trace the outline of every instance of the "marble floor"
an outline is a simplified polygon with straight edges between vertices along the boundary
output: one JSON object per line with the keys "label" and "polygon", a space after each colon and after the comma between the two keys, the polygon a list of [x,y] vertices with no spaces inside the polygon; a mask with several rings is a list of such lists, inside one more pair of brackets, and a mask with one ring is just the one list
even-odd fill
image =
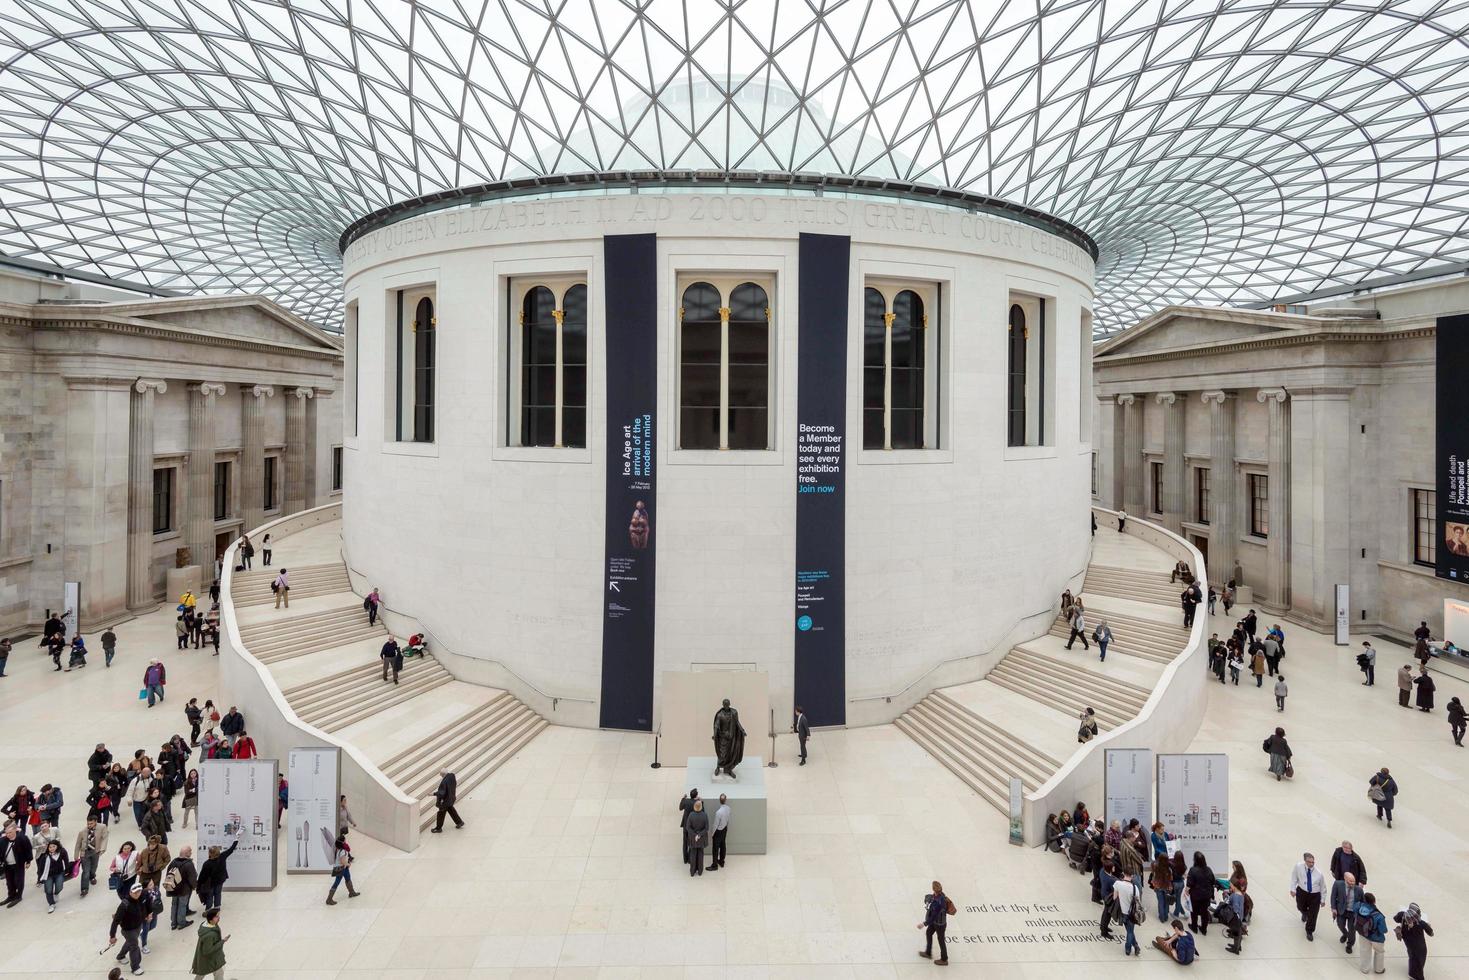
{"label": "marble floor", "polygon": [[[363,896],[325,908],[326,880],[282,875],[275,892],[226,894],[229,978],[377,978],[846,978],[927,976],[936,968],[917,957],[921,896],[937,876],[961,911],[950,923],[951,975],[1090,979],[1170,975],[1178,968],[1153,950],[1125,961],[1119,944],[1097,941],[1086,882],[1053,854],[1006,844],[1006,820],[892,726],[816,734],[810,766],[796,767],[794,742],[781,738],[769,771],[771,845],[766,856],[732,857],[726,870],[691,880],[679,860],[676,803],[683,789],[683,769],[652,770],[648,737],[553,727],[460,803],[467,828],[431,837],[411,856],[359,838],[354,874]],[[1327,922],[1314,943],[1306,942],[1287,891],[1290,866],[1306,848],[1325,861],[1343,837],[1355,841],[1384,911],[1416,900],[1437,929],[1428,966],[1429,977],[1469,976],[1469,942],[1453,928],[1469,909],[1468,750],[1453,747],[1444,716],[1397,708],[1391,671],[1405,651],[1381,643],[1379,685],[1363,688],[1350,649],[1288,626],[1288,709],[1278,715],[1268,688],[1210,686],[1210,705],[1193,750],[1228,751],[1232,762],[1233,855],[1247,866],[1257,913],[1241,960],[1223,954],[1223,938],[1207,936],[1192,976],[1235,978],[1243,967],[1290,979],[1356,976]],[[81,819],[85,757],[100,738],[120,756],[186,730],[181,707],[188,696],[213,697],[217,673],[208,652],[174,652],[171,613],[161,612],[121,625],[118,661],[58,676],[33,644],[20,644],[0,685],[0,783],[61,782],[70,801],[61,821],[73,837]],[[82,900],[71,883],[53,916],[32,884],[22,905],[0,912],[0,975],[103,978],[112,960],[99,956],[113,902],[104,889]],[[164,930],[155,934],[144,966],[152,977],[187,977],[194,937]],[[1386,763],[1403,787],[1393,831],[1377,822],[1364,793],[1369,774]],[[1268,773],[1260,742],[1276,724],[1284,724],[1296,754],[1296,780],[1278,784]],[[151,710],[136,698],[143,667],[155,655],[169,665],[168,701]],[[1406,975],[1402,946],[1388,939],[1388,975]],[[1469,684],[1442,678],[1438,697],[1469,696]],[[768,755],[769,741],[754,740],[748,752]]]}

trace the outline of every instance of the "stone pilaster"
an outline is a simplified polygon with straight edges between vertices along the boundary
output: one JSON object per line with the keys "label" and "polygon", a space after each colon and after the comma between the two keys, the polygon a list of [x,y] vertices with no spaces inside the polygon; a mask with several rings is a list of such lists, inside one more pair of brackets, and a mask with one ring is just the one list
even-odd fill
{"label": "stone pilaster", "polygon": [[[1352,452],[1351,388],[1339,387],[1292,387],[1289,393],[1290,489],[1289,598],[1293,617],[1313,627],[1327,629],[1335,618],[1334,585],[1350,583],[1352,548],[1351,518]],[[1354,599],[1354,610],[1364,605]]]}
{"label": "stone pilaster", "polygon": [[1257,394],[1257,400],[1267,405],[1269,413],[1268,446],[1268,519],[1266,592],[1263,601],[1277,610],[1284,610],[1289,606],[1290,596],[1289,569],[1290,553],[1291,407],[1288,391],[1282,389],[1262,389]]}
{"label": "stone pilaster", "polygon": [[1210,407],[1211,424],[1210,506],[1209,511],[1210,526],[1208,568],[1208,578],[1222,588],[1232,577],[1237,548],[1235,468],[1236,444],[1235,393],[1219,390],[1202,393],[1202,401]]}
{"label": "stone pilaster", "polygon": [[241,512],[245,531],[250,533],[264,521],[265,400],[274,396],[274,388],[265,384],[241,388],[243,442],[240,479]]}
{"label": "stone pilaster", "polygon": [[190,551],[190,561],[201,569],[201,581],[207,583],[212,580],[215,555],[213,499],[213,466],[216,447],[214,429],[214,402],[226,392],[222,384],[203,382],[188,387],[188,460],[184,501],[185,521],[184,540]]}
{"label": "stone pilaster", "polygon": [[1140,517],[1147,512],[1143,491],[1143,401],[1133,393],[1118,396],[1118,404],[1123,406],[1124,416],[1123,446],[1124,484],[1124,509],[1131,515]]}
{"label": "stone pilaster", "polygon": [[314,435],[307,425],[307,406],[314,393],[311,387],[300,387],[287,390],[287,394],[295,397],[288,398],[286,404],[286,435],[284,513],[296,513],[306,508],[309,492],[306,485],[307,460],[314,452]]}
{"label": "stone pilaster", "polygon": [[155,394],[167,392],[167,384],[161,380],[138,379],[132,386],[129,405],[127,553],[127,608],[133,612],[150,611],[155,606],[152,569],[153,565],[152,486],[153,481]]}
{"label": "stone pilaster", "polygon": [[1176,533],[1180,533],[1184,512],[1186,493],[1186,475],[1184,457],[1185,419],[1185,400],[1173,392],[1163,392],[1156,395],[1156,401],[1162,408],[1164,415],[1163,506],[1165,526]]}
{"label": "stone pilaster", "polygon": [[1104,497],[1107,506],[1115,510],[1124,509],[1125,485],[1125,408],[1122,399],[1132,396],[1119,396],[1105,399],[1110,419],[1110,457],[1108,479],[1108,492]]}

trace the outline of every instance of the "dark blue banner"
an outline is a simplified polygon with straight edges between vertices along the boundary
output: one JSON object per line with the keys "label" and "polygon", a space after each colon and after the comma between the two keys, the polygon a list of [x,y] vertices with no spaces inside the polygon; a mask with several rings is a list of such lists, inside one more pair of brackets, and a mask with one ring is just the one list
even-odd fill
{"label": "dark blue banner", "polygon": [[850,241],[848,237],[801,233],[799,240],[797,462],[794,688],[796,704],[802,706],[812,726],[845,725],[845,516],[844,489],[847,349]]}
{"label": "dark blue banner", "polygon": [[647,731],[652,729],[654,693],[654,635],[655,613],[657,374],[656,315],[656,235],[604,236],[607,434],[604,603],[600,719],[601,727]]}
{"label": "dark blue banner", "polygon": [[1469,399],[1466,395],[1465,379],[1469,377],[1469,314],[1437,318],[1436,326],[1436,388],[1437,524],[1439,539],[1436,543],[1436,575],[1461,582],[1469,582],[1469,422]]}

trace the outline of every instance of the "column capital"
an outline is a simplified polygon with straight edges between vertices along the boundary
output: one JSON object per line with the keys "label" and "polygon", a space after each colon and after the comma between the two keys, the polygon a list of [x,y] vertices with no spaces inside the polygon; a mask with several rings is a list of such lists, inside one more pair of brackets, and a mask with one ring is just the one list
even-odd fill
{"label": "column capital", "polygon": [[151,390],[156,393],[161,394],[167,392],[167,386],[166,382],[162,380],[139,378],[134,382],[133,389],[139,394],[144,394]]}
{"label": "column capital", "polygon": [[314,397],[314,389],[310,387],[297,387],[289,390],[287,392],[299,399],[310,399]]}
{"label": "column capital", "polygon": [[1136,401],[1136,395],[1129,393],[1125,394],[1120,394],[1116,396],[1117,404],[1124,406],[1128,406],[1134,404]]}
{"label": "column capital", "polygon": [[222,397],[226,391],[224,384],[206,382],[202,382],[197,385],[195,390],[207,399],[214,397]]}
{"label": "column capital", "polygon": [[275,391],[274,386],[257,384],[248,389],[244,389],[257,398],[274,396]]}
{"label": "column capital", "polygon": [[1282,404],[1287,401],[1290,396],[1288,392],[1283,388],[1275,389],[1262,389],[1257,392],[1257,401],[1263,403],[1274,401]]}
{"label": "column capital", "polygon": [[1204,403],[1222,405],[1227,401],[1232,400],[1236,397],[1235,393],[1221,390],[1207,391],[1201,393],[1201,398]]}
{"label": "column capital", "polygon": [[1176,393],[1170,391],[1168,392],[1160,392],[1155,395],[1155,400],[1157,404],[1171,406],[1178,402],[1178,397]]}

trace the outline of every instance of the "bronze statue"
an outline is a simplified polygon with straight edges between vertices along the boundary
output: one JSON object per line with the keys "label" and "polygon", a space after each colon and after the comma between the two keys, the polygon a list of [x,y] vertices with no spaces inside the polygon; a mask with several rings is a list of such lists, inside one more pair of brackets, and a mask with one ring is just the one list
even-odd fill
{"label": "bronze statue", "polygon": [[740,724],[737,710],[732,708],[728,699],[723,699],[722,708],[716,712],[713,722],[713,738],[716,754],[716,768],[714,773],[717,777],[721,772],[733,778],[735,768],[743,758],[745,731]]}

